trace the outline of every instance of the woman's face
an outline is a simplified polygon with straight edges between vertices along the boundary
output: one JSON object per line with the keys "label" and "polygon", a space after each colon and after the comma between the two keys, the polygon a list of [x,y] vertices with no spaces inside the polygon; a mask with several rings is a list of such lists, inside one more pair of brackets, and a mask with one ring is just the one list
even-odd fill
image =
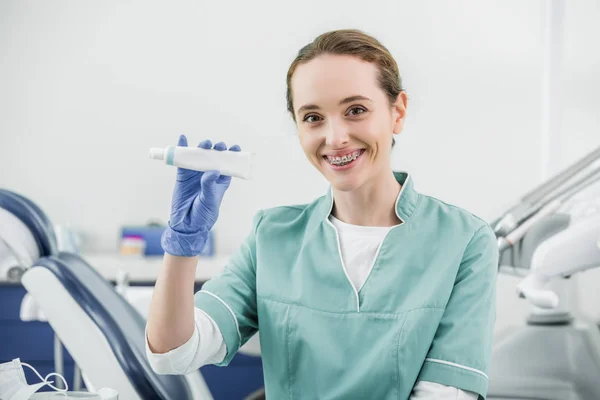
{"label": "woman's face", "polygon": [[393,134],[399,134],[402,128],[406,111],[407,98],[404,92],[400,93],[394,105],[390,105],[388,97],[380,87],[378,81],[378,71],[375,64],[365,62],[356,57],[343,55],[322,55],[297,67],[291,81],[294,109],[300,141],[307,158],[325,177],[335,189],[346,191],[353,190],[391,170],[390,155]]}

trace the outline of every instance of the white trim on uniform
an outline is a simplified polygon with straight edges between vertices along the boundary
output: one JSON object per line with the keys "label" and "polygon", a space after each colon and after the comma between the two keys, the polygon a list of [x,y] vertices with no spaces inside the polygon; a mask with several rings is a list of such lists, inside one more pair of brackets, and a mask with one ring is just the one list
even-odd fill
{"label": "white trim on uniform", "polygon": [[376,251],[375,255],[372,261],[366,276],[361,285],[357,290],[359,293],[368,280],[368,279],[373,269],[378,257],[380,251],[384,242],[388,235],[391,230],[390,228],[386,234],[383,239],[379,244]]}
{"label": "white trim on uniform", "polygon": [[343,257],[338,230],[328,218],[331,213],[334,204],[333,187],[329,188],[331,201],[328,214],[325,221],[332,227],[336,235],[337,246],[338,252],[344,273],[353,290],[354,291],[357,305],[357,312],[360,312],[360,302],[359,293],[366,282],[373,269],[385,239],[391,230],[405,223],[405,222],[398,213],[398,204],[408,181],[411,177],[407,173],[407,178],[397,196],[394,209],[397,217],[400,219],[401,223],[390,228],[379,245],[376,251],[376,253],[365,279],[359,289],[355,287],[347,272]]}
{"label": "white trim on uniform", "polygon": [[405,181],[402,185],[397,197],[396,200],[394,208],[396,216],[402,221],[401,224],[404,224],[404,219],[399,215],[398,210],[398,205],[404,191],[410,179],[410,175],[408,173]]}
{"label": "white trim on uniform", "polygon": [[339,234],[336,228],[327,217],[326,221],[331,227],[334,231],[336,236],[337,247],[338,253],[342,267],[344,273],[346,277],[348,282],[353,290],[355,295],[357,308],[356,311],[360,313],[360,304],[359,295],[357,290],[349,276],[345,265],[340,242]]}
{"label": "white trim on uniform", "polygon": [[437,359],[430,358],[426,358],[425,361],[427,362],[431,362],[443,364],[463,369],[479,374],[483,376],[487,379],[489,379],[487,375],[483,372],[479,370],[465,366],[458,364],[450,362]]}
{"label": "white trim on uniform", "polygon": [[200,293],[205,293],[213,297],[222,303],[229,311],[233,317],[235,322],[237,332],[240,344],[242,340],[238,322],[237,318],[235,314],[229,305],[222,299],[217,295],[213,293],[206,290],[200,290]]}

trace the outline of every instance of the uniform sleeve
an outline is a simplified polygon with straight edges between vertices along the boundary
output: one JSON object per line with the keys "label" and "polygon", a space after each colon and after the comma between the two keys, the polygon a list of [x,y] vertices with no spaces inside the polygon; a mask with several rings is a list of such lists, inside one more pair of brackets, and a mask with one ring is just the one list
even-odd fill
{"label": "uniform sleeve", "polygon": [[256,234],[263,215],[260,212],[254,217],[252,230],[238,250],[232,257],[221,274],[207,281],[195,296],[195,305],[209,315],[216,323],[223,337],[227,351],[223,360],[215,365],[223,366],[228,365],[240,347],[244,344],[258,331],[256,288]]}
{"label": "uniform sleeve", "polygon": [[159,374],[168,374],[173,375],[186,374],[200,368],[201,366],[222,361],[225,355],[225,346],[222,335],[214,321],[202,310],[195,308],[195,325],[193,333],[189,340],[180,346],[166,353],[153,353],[149,346],[148,341],[146,336],[146,354],[153,371]]}
{"label": "uniform sleeve", "polygon": [[491,357],[493,332],[496,316],[496,279],[499,254],[495,234],[487,223],[476,231],[466,248],[456,277],[453,289],[419,376],[418,380],[429,381],[477,393],[483,398],[487,396],[488,384],[488,373]]}
{"label": "uniform sleeve", "polygon": [[478,394],[471,392],[462,390],[452,387],[439,384],[433,382],[419,381],[415,386],[409,399],[410,400],[478,400]]}

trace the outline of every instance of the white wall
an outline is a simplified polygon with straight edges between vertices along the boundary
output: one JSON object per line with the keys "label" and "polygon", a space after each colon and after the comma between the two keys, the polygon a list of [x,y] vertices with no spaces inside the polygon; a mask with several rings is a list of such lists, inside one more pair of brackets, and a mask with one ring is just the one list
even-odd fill
{"label": "white wall", "polygon": [[[325,2],[319,0],[231,2],[66,1],[38,2],[13,0],[0,2],[0,186],[21,192],[40,204],[56,223],[68,223],[86,233],[89,251],[116,251],[119,225],[167,219],[174,171],[147,158],[148,148],[173,144],[182,132],[194,143],[209,137],[259,153],[255,181],[235,180],[226,197],[216,229],[218,251],[232,252],[247,233],[252,216],[259,208],[310,201],[328,188],[324,179],[306,162],[296,138],[294,125],[285,110],[285,74],[298,49],[326,29],[357,27],[377,36],[396,56],[410,100],[408,121],[394,151],[393,166],[413,173],[418,190],[468,209],[489,221],[540,180],[540,135],[541,1],[358,1],[352,0]],[[563,160],[570,160],[599,143],[598,88],[597,20],[600,10],[593,0],[568,4],[568,20],[564,131],[569,133]],[[513,281],[500,281],[499,321],[503,327],[514,315]]]}
{"label": "white wall", "polygon": [[31,3],[12,1],[2,3],[1,108],[0,182],[39,201],[56,222],[69,222],[90,234],[90,249],[115,249],[119,224],[144,222],[150,218],[167,219],[174,171],[146,158],[149,147],[173,144],[180,133],[186,133],[193,143],[206,137],[238,144],[259,154],[257,177],[253,182],[235,181],[228,193],[217,228],[219,248],[226,253],[235,249],[246,233],[253,213],[261,207],[308,201],[326,191],[326,182],[308,165],[297,142],[294,125],[285,110],[285,73],[297,50],[322,31],[343,27],[357,27],[377,35],[396,56],[411,100],[407,125],[394,154],[394,166],[413,172],[418,189],[465,207],[486,218],[538,180],[537,156],[539,116],[539,2],[483,5],[473,1],[447,3],[380,1],[366,8],[363,2],[304,2],[293,7],[274,1],[229,3],[225,2],[90,2],[72,1]]}
{"label": "white wall", "polygon": [[600,145],[600,50],[596,40],[600,37],[600,27],[597,22],[600,15],[600,2],[593,0],[586,0],[574,2],[568,2],[565,18],[565,40],[564,47],[561,91],[564,105],[562,127],[564,151],[563,156],[559,162],[563,165],[570,164]]}

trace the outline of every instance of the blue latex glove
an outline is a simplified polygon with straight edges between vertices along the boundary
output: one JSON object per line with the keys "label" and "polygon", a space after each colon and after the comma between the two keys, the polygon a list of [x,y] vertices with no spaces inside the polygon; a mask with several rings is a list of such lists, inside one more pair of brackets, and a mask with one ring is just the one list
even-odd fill
{"label": "blue latex glove", "polygon": [[[164,251],[172,255],[189,257],[199,255],[205,247],[209,232],[217,221],[219,210],[223,197],[231,182],[231,176],[220,175],[219,171],[212,171],[200,172],[186,169],[178,168],[176,181],[173,193],[170,219],[168,225],[161,238],[161,244]],[[227,150],[225,143],[219,142],[212,147],[211,140],[206,140],[200,143],[198,147],[223,151]],[[182,134],[179,139],[178,146],[187,146],[187,138]],[[234,145],[228,150],[233,151],[241,151],[240,146]]]}

